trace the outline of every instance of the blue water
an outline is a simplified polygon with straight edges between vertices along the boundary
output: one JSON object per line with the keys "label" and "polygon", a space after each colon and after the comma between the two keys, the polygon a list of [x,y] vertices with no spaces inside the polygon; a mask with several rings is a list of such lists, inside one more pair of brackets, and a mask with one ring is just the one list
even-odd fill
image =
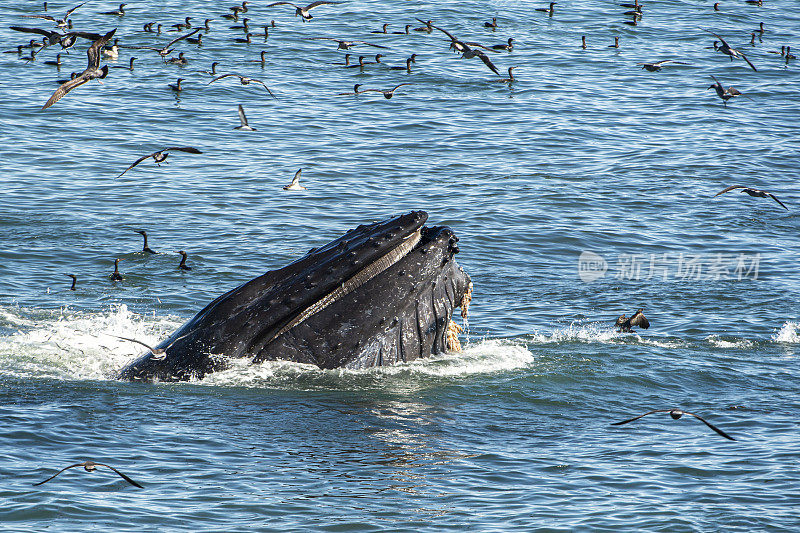
{"label": "blue water", "polygon": [[[798,136],[800,64],[768,52],[800,45],[800,12],[793,0],[765,0],[763,8],[726,0],[715,13],[711,1],[648,1],[638,26],[623,25],[625,8],[596,0],[560,1],[552,18],[533,10],[540,3],[445,1],[433,5],[375,0],[316,7],[305,24],[288,7],[251,3],[252,45],[232,42],[242,34],[220,16],[231,3],[133,1],[122,18],[98,14],[119,4],[95,0],[72,13],[76,29],[103,33],[115,27],[122,46],[163,46],[170,37],[142,32],[142,24],[214,18],[201,48],[183,41],[175,47],[191,60],[187,66],[165,65],[153,51],[125,48],[102,64],[124,66],[135,55],[135,70],[113,69],[105,80],[80,86],[46,111],[39,110],[63,79],[87,66],[83,40],[53,68],[57,45],[28,62],[0,53],[0,155],[3,198],[0,207],[0,526],[4,531],[442,531],[620,531],[796,530],[800,526],[798,410],[800,327]],[[140,353],[139,346],[113,338],[117,334],[156,344],[217,295],[363,223],[414,209],[428,210],[431,224],[449,224],[461,239],[458,260],[475,282],[464,353],[369,371],[323,371],[292,363],[238,364],[198,382],[174,384],[134,384],[114,381],[114,373]],[[477,59],[458,59],[443,33],[371,34],[386,22],[396,31],[427,18],[463,39],[494,45],[515,37],[514,52],[488,53],[502,74],[516,65],[514,84],[504,84]],[[40,2],[20,2],[0,8],[0,49],[9,50],[34,36],[8,30],[11,25],[50,28],[52,23],[20,15],[41,13]],[[411,74],[379,66],[344,70],[336,43],[306,37],[361,39],[390,48],[356,47],[352,56],[382,54],[385,65],[398,66],[417,52]],[[675,421],[663,412],[617,428],[609,424],[650,410],[674,407],[697,413],[738,439],[727,442],[691,416]],[[72,469],[44,485],[32,487],[63,467],[87,460],[111,464],[146,487],[137,490],[109,471]],[[195,146],[202,154],[175,153],[159,168],[149,159],[115,180],[136,158],[168,146]],[[216,60],[220,70],[262,79],[275,94],[201,74]],[[711,29],[747,55],[759,72],[708,48],[715,38],[698,28]],[[652,327],[633,334],[615,332],[614,319],[642,307]],[[726,186],[739,184],[769,190],[789,208],[736,191],[712,197]],[[713,76],[745,94],[724,104],[709,87]],[[354,87],[387,89],[404,82],[391,100],[376,93],[338,97]],[[663,59],[685,62],[650,74],[635,63]],[[238,132],[237,104],[243,105],[255,132]],[[144,256],[136,229],[146,229],[157,255]],[[299,167],[307,191],[282,191]],[[115,285],[108,278],[117,257],[126,280]],[[187,250],[192,272],[179,271],[177,250]],[[59,15],[72,6],[50,2],[50,12]],[[78,291],[71,292],[66,272],[78,276]],[[493,32],[482,25],[494,15],[500,27]],[[185,77],[180,96],[167,86]],[[748,44],[760,21],[767,31]],[[263,25],[277,23],[264,43]]]}

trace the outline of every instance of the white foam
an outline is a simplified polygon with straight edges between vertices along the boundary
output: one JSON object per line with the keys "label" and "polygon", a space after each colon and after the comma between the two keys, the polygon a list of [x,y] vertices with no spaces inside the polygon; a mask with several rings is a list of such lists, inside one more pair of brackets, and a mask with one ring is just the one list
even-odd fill
{"label": "white foam", "polygon": [[566,327],[552,330],[545,333],[536,332],[525,337],[531,344],[554,344],[570,342],[592,343],[627,344],[633,342],[639,344],[655,346],[665,348],[678,348],[685,344],[681,341],[672,339],[668,340],[660,339],[649,336],[642,337],[638,332],[628,333],[620,332],[604,323],[595,323],[583,325],[577,325],[573,323]]}
{"label": "white foam", "polygon": [[800,343],[800,323],[787,321],[787,322],[783,324],[779,331],[772,336],[772,340],[776,342],[789,343]]}
{"label": "white foam", "polygon": [[714,334],[706,337],[705,340],[712,346],[720,348],[737,348],[741,349],[746,348],[751,348],[755,345],[752,341],[745,339],[725,340],[719,337],[719,335]]}

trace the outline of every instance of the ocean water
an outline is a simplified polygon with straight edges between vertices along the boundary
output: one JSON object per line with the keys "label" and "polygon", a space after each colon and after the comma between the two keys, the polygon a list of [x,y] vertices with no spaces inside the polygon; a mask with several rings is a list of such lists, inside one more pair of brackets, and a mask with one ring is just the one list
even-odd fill
{"label": "ocean water", "polygon": [[[53,67],[58,45],[36,54],[0,53],[0,153],[3,200],[0,206],[0,529],[7,531],[575,531],[796,531],[800,525],[798,412],[800,372],[800,210],[798,133],[800,64],[780,57],[781,46],[800,46],[800,12],[793,0],[765,0],[763,7],[723,0],[715,13],[712,1],[649,0],[636,27],[615,1],[559,1],[553,17],[534,10],[547,2],[419,2],[349,1],[314,8],[306,24],[289,7],[250,3],[251,45],[233,41],[244,34],[221,16],[233,3],[131,1],[123,18],[101,14],[119,3],[93,0],[71,14],[75,29],[103,33],[116,27],[120,46],[162,46],[177,34],[165,30],[187,16],[214,19],[200,46],[180,41],[188,65],[165,64],[153,50],[125,48],[101,64],[124,66],[135,55],[135,70],[111,69],[107,78],[78,87],[48,110],[40,109],[63,79],[87,66],[83,39]],[[430,224],[448,224],[460,238],[459,260],[476,286],[462,353],[367,371],[325,371],[293,363],[238,364],[197,382],[133,385],[113,378],[141,349],[114,334],[156,344],[218,295],[362,224],[414,209],[427,210]],[[496,45],[515,38],[513,52],[488,53],[502,75],[514,65],[515,83],[503,83],[478,59],[458,59],[444,33],[372,34],[387,22],[392,33],[417,19],[432,21],[464,40]],[[0,7],[0,49],[10,50],[36,36],[13,31],[8,26],[53,28],[52,22],[22,16],[42,13],[41,2],[17,2]],[[382,64],[346,70],[335,42],[313,37],[365,40],[388,48],[353,47],[353,58],[383,53]],[[620,427],[609,425],[649,410],[675,407],[699,414],[737,439],[728,442],[689,415],[675,421],[663,412]],[[33,486],[64,467],[87,460],[110,464],[145,486],[138,490],[104,468],[90,474],[75,467],[42,486]],[[149,159],[115,179],[135,159],[168,146],[195,146],[202,154],[175,152],[159,168]],[[652,327],[632,333],[617,333],[613,320],[642,307]],[[758,72],[709,48],[715,38],[702,29],[718,33],[753,62]],[[218,71],[258,78],[277,96],[227,77],[208,86],[210,62],[219,61]],[[729,184],[767,189],[786,205],[734,191],[713,197]],[[744,93],[724,104],[711,89],[712,76]],[[341,97],[357,82],[378,90],[401,86],[390,100],[377,93]],[[680,61],[651,74],[636,63],[666,59]],[[237,105],[242,103],[255,132],[238,131]],[[137,229],[146,229],[157,255],[143,255]],[[306,191],[281,190],[300,167]],[[192,272],[179,271],[177,250],[187,250]],[[121,258],[122,283],[110,282],[114,259]],[[60,15],[75,4],[50,2],[48,13]],[[161,36],[141,31],[151,21],[164,25]],[[414,52],[412,71],[392,70]],[[184,77],[180,95],[167,86]],[[67,272],[79,278],[72,292]],[[483,26],[497,16],[495,32]]]}

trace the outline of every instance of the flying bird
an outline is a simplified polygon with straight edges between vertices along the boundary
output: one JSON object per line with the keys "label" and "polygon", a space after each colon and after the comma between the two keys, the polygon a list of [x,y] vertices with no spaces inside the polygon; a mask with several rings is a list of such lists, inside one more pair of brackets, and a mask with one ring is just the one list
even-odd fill
{"label": "flying bird", "polygon": [[116,28],[107,33],[99,39],[94,42],[87,51],[88,60],[88,64],[87,68],[73,79],[65,81],[54,93],[41,109],[46,109],[54,104],[62,98],[73,89],[94,79],[102,79],[106,77],[108,73],[108,66],[99,67],[100,57],[100,50],[111,38],[115,34]]}
{"label": "flying bird", "polygon": [[500,74],[498,70],[485,53],[480,50],[476,50],[470,47],[470,44],[474,47],[476,43],[466,43],[457,39],[453,34],[435,25],[430,25],[434,28],[446,34],[451,40],[451,44],[457,51],[462,53],[462,57],[468,59],[474,57],[479,57],[488,68],[498,75]]}
{"label": "flying bird", "polygon": [[50,15],[22,15],[23,18],[39,18],[50,21],[55,22],[58,27],[64,27],[68,26],[68,19],[71,14],[76,10],[88,2],[84,2],[77,5],[68,10],[62,18],[58,19]]}
{"label": "flying bird", "polygon": [[162,162],[166,162],[167,157],[169,156],[169,152],[176,151],[180,151],[195,154],[201,154],[201,151],[192,147],[168,147],[150,154],[144,155],[137,160],[116,177],[120,177],[146,159],[152,157],[159,167]]}
{"label": "flying bird", "polygon": [[707,88],[709,89],[715,89],[717,96],[721,98],[725,106],[727,106],[727,100],[728,100],[734,97],[742,95],[740,91],[732,87],[725,89],[717,79],[712,75],[712,79],[716,82]]}
{"label": "flying bird", "polygon": [[204,28],[197,28],[186,34],[176,38],[166,44],[164,47],[160,48],[141,46],[135,46],[129,48],[151,50],[156,52],[166,61],[166,57],[174,50],[170,47],[174,44],[193,35],[198,32]]}
{"label": "flying bird", "polygon": [[750,67],[755,71],[757,71],[756,67],[752,63],[742,52],[729,46],[729,45],[720,35],[705,29],[701,28],[701,30],[711,34],[717,37],[720,41],[721,45],[717,46],[715,45],[716,50],[729,56],[732,62],[734,58],[738,58],[740,57],[745,60]]}
{"label": "flying bird", "polygon": [[256,131],[256,128],[249,126],[243,107],[240,103],[238,106],[238,114],[240,121],[241,125],[233,128],[237,130],[250,131]]}
{"label": "flying bird", "polygon": [[742,189],[741,193],[742,192],[746,193],[752,197],[771,198],[781,205],[784,209],[788,210],[788,208],[779,200],[773,194],[766,191],[739,185],[735,185],[728,187],[713,196],[715,197],[732,190],[738,189]]}
{"label": "flying bird", "polygon": [[394,91],[400,87],[406,85],[411,85],[411,83],[402,83],[397,85],[393,88],[388,90],[372,89],[366,89],[360,92],[362,93],[371,92],[375,92],[382,93],[386,99],[390,99],[394,96]]}
{"label": "flying bird", "polygon": [[643,311],[640,307],[629,319],[623,314],[615,321],[615,326],[620,328],[620,332],[632,332],[632,327],[640,327],[644,329],[649,328],[650,324],[642,312]]}
{"label": "flying bird", "polygon": [[350,41],[337,39],[333,38],[323,37],[312,37],[308,38],[305,38],[305,40],[328,40],[333,41],[338,43],[337,50],[340,49],[348,50],[354,46],[361,44],[384,49],[388,49],[388,47],[380,45],[373,44],[368,42],[357,40]]}
{"label": "flying bird", "polygon": [[639,419],[650,414],[664,412],[668,413],[675,420],[680,419],[684,414],[692,416],[698,419],[714,431],[723,437],[730,440],[737,440],[696,414],[678,409],[659,409],[657,410],[652,410],[638,416],[619,422],[612,423],[612,425],[622,425]]}
{"label": "flying bird", "polygon": [[650,63],[645,62],[639,63],[636,65],[641,65],[643,70],[646,70],[650,72],[656,72],[661,70],[663,65],[671,63],[676,64],[686,65],[687,63],[682,62],[673,60],[663,60],[658,62]]}
{"label": "flying bird", "polygon": [[341,2],[334,2],[323,0],[318,0],[304,7],[298,6],[292,2],[282,1],[277,2],[270,4],[266,6],[267,8],[272,7],[278,5],[290,5],[296,8],[295,16],[300,15],[303,21],[307,21],[313,18],[309,12],[312,8],[327,4],[332,5],[338,4]]}
{"label": "flying bird", "polygon": [[302,186],[299,182],[301,174],[302,169],[299,169],[296,173],[290,184],[283,187],[283,190],[306,190],[306,187]]}
{"label": "flying bird", "polygon": [[129,483],[139,488],[144,488],[143,486],[133,480],[129,477],[110,465],[100,463],[96,463],[92,461],[84,461],[86,462],[71,465],[62,469],[49,478],[41,482],[33,484],[34,486],[38,486],[48,482],[56,477],[61,473],[69,469],[77,467],[83,467],[88,473],[96,470],[98,466],[103,466],[113,471]]}
{"label": "flying bird", "polygon": [[248,85],[252,82],[262,85],[266,90],[273,98],[277,99],[271,91],[264,82],[260,80],[247,77],[238,74],[232,73],[224,74],[213,79],[206,85],[209,85],[223,78],[235,76],[239,78],[241,85]]}

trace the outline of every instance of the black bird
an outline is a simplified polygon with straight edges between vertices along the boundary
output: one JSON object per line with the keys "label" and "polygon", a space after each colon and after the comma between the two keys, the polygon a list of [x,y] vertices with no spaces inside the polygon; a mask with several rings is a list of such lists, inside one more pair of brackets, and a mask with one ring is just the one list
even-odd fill
{"label": "black bird", "polygon": [[234,39],[234,42],[240,43],[251,44],[251,38],[253,34],[251,33],[246,33],[245,37],[243,38],[238,38]]}
{"label": "black bird", "polygon": [[413,26],[410,24],[406,24],[403,32],[398,31],[396,32],[392,32],[392,34],[397,35],[408,35],[409,33],[409,29]]}
{"label": "black bird", "polygon": [[313,37],[309,38],[305,38],[305,40],[328,40],[333,41],[338,43],[337,50],[340,49],[348,50],[357,45],[362,44],[383,49],[388,49],[388,47],[367,42],[358,40],[351,41],[325,37]]}
{"label": "black bird", "polygon": [[84,461],[86,462],[71,465],[62,469],[49,478],[41,482],[33,484],[34,486],[38,486],[48,482],[66,470],[77,467],[83,467],[88,473],[96,470],[98,466],[103,466],[113,471],[129,483],[139,488],[144,488],[144,487],[110,465],[88,461]]}
{"label": "black bird", "polygon": [[54,104],[73,89],[94,79],[102,79],[106,77],[108,73],[108,66],[99,67],[100,57],[100,50],[111,38],[115,34],[116,28],[107,33],[99,39],[95,41],[87,51],[88,60],[88,64],[87,68],[73,79],[67,81],[58,88],[42,108],[42,110],[46,109]]}
{"label": "black bird", "polygon": [[217,65],[221,64],[220,63],[219,61],[214,61],[216,62],[212,62],[210,70],[206,71],[199,71],[206,74],[213,75],[215,76],[217,74],[216,69]]}
{"label": "black bird", "polygon": [[615,326],[620,328],[620,332],[632,332],[632,328],[637,326],[647,330],[650,324],[642,312],[643,311],[640,307],[629,319],[623,314],[615,321]]}
{"label": "black bird", "polygon": [[370,33],[377,34],[385,34],[387,33],[387,29],[389,25],[388,23],[384,23],[382,26],[382,30],[371,31]]}
{"label": "black bird", "polygon": [[386,99],[390,99],[394,96],[394,91],[400,87],[406,85],[411,85],[411,83],[401,83],[391,89],[387,90],[372,89],[368,89],[361,91],[361,93],[370,92],[378,92],[383,94]]}
{"label": "black bird", "polygon": [[134,61],[138,59],[135,57],[131,57],[129,61],[129,66],[119,65],[113,66],[110,68],[117,68],[126,69],[132,71],[134,70]]}
{"label": "black bird", "polygon": [[399,66],[394,66],[390,67],[390,70],[405,70],[410,73],[411,71],[411,63],[415,62],[415,58],[416,54],[411,54],[413,55],[406,59],[406,65],[405,67]]}
{"label": "black bird", "polygon": [[459,40],[452,34],[438,26],[432,25],[432,27],[446,34],[451,39],[451,43],[457,51],[461,52],[463,58],[479,57],[490,70],[499,75],[499,71],[491,61],[486,54],[479,50],[472,49],[468,44]]}
{"label": "black bird", "polygon": [[188,271],[193,269],[192,268],[186,265],[186,262],[188,255],[185,251],[181,250],[182,251],[175,252],[182,256],[182,258],[178,267],[179,269]]}
{"label": "black bird", "polygon": [[750,67],[755,71],[757,71],[756,67],[752,63],[742,52],[729,46],[729,45],[720,35],[705,29],[701,28],[700,29],[717,37],[722,44],[714,49],[724,54],[729,55],[731,62],[734,58],[738,58],[740,57],[745,60]]}
{"label": "black bird", "polygon": [[71,278],[72,278],[72,282],[71,286],[69,290],[74,291],[76,290],[77,277],[73,274],[64,274],[67,276]]}
{"label": "black bird", "polygon": [[550,17],[552,17],[554,13],[554,6],[558,3],[554,1],[550,3],[548,8],[536,8],[535,10],[539,12],[543,12],[548,13]]}
{"label": "black bird", "polygon": [[256,131],[256,128],[249,126],[247,119],[244,112],[243,106],[240,103],[238,106],[238,114],[240,121],[240,126],[235,127],[234,129],[246,131]]}
{"label": "black bird", "polygon": [[62,65],[61,57],[61,53],[56,55],[56,60],[54,61],[45,61],[44,64],[58,67],[59,68],[59,70]]}
{"label": "black bird", "polygon": [[432,32],[434,27],[433,28],[432,22],[431,20],[425,21],[423,21],[419,19],[416,19],[424,24],[424,26],[416,28],[414,28],[414,31],[430,33]]}
{"label": "black bird", "polygon": [[135,230],[135,233],[137,233],[143,236],[143,247],[142,251],[145,253],[154,254],[158,254],[148,246],[148,236],[145,230]]}
{"label": "black bird", "polygon": [[183,65],[187,64],[189,60],[185,57],[185,53],[183,52],[179,52],[179,54],[177,58],[170,58],[167,62],[167,63],[172,64]]}
{"label": "black bird", "polygon": [[493,45],[491,48],[495,50],[503,50],[512,51],[513,49],[513,38],[508,38],[508,40],[506,44],[501,44]]}
{"label": "black bird", "polygon": [[174,84],[168,84],[168,85],[172,91],[176,92],[180,92],[183,90],[182,85],[182,81],[184,81],[184,78],[177,78],[176,83]]}
{"label": "black bird", "polygon": [[252,82],[262,85],[273,98],[277,99],[271,91],[264,82],[260,80],[247,77],[238,74],[232,73],[224,74],[213,79],[206,85],[209,85],[221,79],[234,76],[239,78],[241,85],[248,85]]}
{"label": "black bird", "polygon": [[249,32],[249,24],[250,18],[246,17],[242,19],[242,25],[239,25],[229,26],[229,29],[243,30],[244,34]]}
{"label": "black bird", "polygon": [[689,415],[695,417],[721,436],[730,440],[737,440],[696,414],[678,409],[659,409],[657,410],[652,410],[638,416],[619,422],[612,423],[612,425],[622,425],[634,421],[651,414],[665,412],[669,414],[675,420],[679,419],[684,415]]}
{"label": "black bird", "polygon": [[58,19],[52,16],[48,15],[22,15],[23,18],[39,18],[50,21],[55,22],[58,27],[67,27],[69,24],[68,19],[71,14],[76,10],[88,2],[84,2],[73,7],[66,12],[63,18]]}
{"label": "black bird", "polygon": [[727,106],[727,100],[737,96],[742,95],[742,93],[738,90],[733,87],[731,87],[724,89],[720,82],[712,75],[712,79],[716,82],[707,88],[709,89],[715,89],[717,95],[722,99],[725,106]]}
{"label": "black bird", "polygon": [[202,46],[202,38],[203,34],[199,33],[196,38],[194,37],[189,37],[185,40],[189,43],[199,45],[197,46]]}
{"label": "black bird", "polygon": [[491,22],[484,22],[484,27],[489,28],[493,30],[496,30],[498,26],[496,19],[496,17],[493,17]]}
{"label": "black bird", "polygon": [[507,84],[514,83],[515,79],[512,72],[516,67],[517,66],[513,66],[508,68],[508,78],[504,78],[492,80],[492,81],[504,83],[509,83]]}
{"label": "black bird", "polygon": [[663,60],[658,62],[650,63],[645,62],[641,63],[637,63],[637,65],[641,65],[643,70],[646,70],[650,72],[656,72],[661,70],[663,65],[670,63],[684,65],[688,64],[683,62],[672,60]]}
{"label": "black bird", "polygon": [[182,23],[177,23],[170,26],[176,29],[173,31],[180,31],[186,29],[188,29],[192,27],[192,25],[190,21],[193,17],[186,16],[184,22]]}
{"label": "black bird", "polygon": [[120,177],[146,159],[152,157],[159,167],[162,162],[166,162],[167,157],[169,156],[169,152],[178,151],[195,154],[201,154],[201,151],[193,147],[168,147],[150,154],[144,155],[137,160],[116,177]]}
{"label": "black bird", "polygon": [[270,4],[266,6],[267,8],[272,7],[278,5],[290,5],[296,8],[295,16],[300,15],[303,21],[307,21],[313,18],[309,12],[311,8],[317,7],[321,5],[333,5],[341,3],[339,2],[333,2],[325,0],[318,0],[304,7],[285,1],[281,1]]}
{"label": "black bird", "polygon": [[122,16],[126,14],[125,13],[124,7],[128,4],[126,3],[121,3],[118,9],[116,10],[109,11],[105,12],[101,12],[101,14],[108,15]]}
{"label": "black bird", "polygon": [[119,270],[118,266],[121,259],[117,258],[116,260],[115,258],[115,267],[114,272],[110,275],[110,279],[113,281],[121,281],[124,279],[120,273]]}
{"label": "black bird", "polygon": [[784,209],[788,210],[788,208],[779,200],[773,194],[766,191],[748,187],[737,185],[728,187],[713,196],[715,197],[732,190],[738,189],[742,189],[741,193],[742,192],[746,193],[752,197],[771,198],[781,205]]}
{"label": "black bird", "polygon": [[354,87],[353,92],[339,93],[338,92],[337,96],[346,95],[356,95],[360,94],[359,89],[362,85],[363,84],[355,84]]}

